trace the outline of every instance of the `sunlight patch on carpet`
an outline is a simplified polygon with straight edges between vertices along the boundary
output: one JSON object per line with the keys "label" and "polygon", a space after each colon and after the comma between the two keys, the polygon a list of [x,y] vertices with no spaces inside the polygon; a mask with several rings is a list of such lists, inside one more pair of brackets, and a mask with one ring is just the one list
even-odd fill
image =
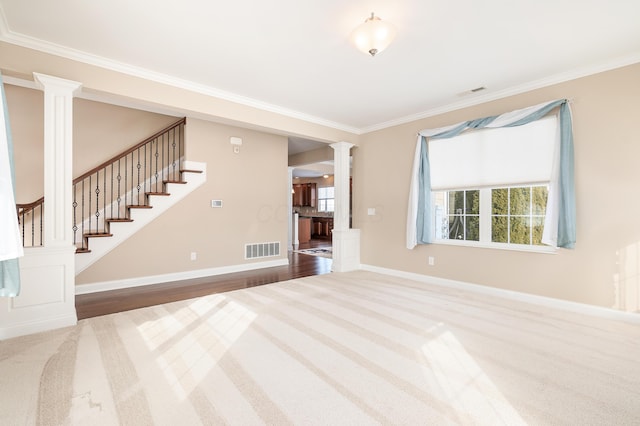
{"label": "sunlight patch on carpet", "polygon": [[527,424],[469,353],[451,331],[445,329],[434,339],[424,344],[422,350],[429,363],[428,373],[436,378],[444,395],[448,398],[448,402],[458,411],[471,416],[476,423],[523,425]]}
{"label": "sunlight patch on carpet", "polygon": [[180,400],[185,400],[192,391],[203,381],[224,355],[248,328],[257,316],[254,312],[222,295],[214,295],[198,299],[173,314],[168,313],[155,321],[149,321],[138,328],[150,350],[155,351],[181,333],[185,336],[174,342],[170,342],[167,349],[156,357],[156,362],[164,375],[166,380]]}

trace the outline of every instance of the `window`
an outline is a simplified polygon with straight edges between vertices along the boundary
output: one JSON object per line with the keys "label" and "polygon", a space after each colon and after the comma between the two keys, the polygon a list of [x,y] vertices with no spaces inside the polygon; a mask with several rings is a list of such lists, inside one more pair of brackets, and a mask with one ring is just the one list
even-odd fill
{"label": "window", "polygon": [[412,170],[408,205],[406,247],[412,249],[419,244],[428,244],[437,240],[462,241],[462,244],[479,245],[483,244],[534,247],[539,252],[541,240],[549,247],[574,249],[576,240],[576,214],[572,123],[569,102],[564,98],[498,115],[474,119],[439,128],[421,130],[418,134]]}
{"label": "window", "polygon": [[318,189],[318,212],[334,212],[334,187],[322,187]]}
{"label": "window", "polygon": [[436,233],[437,239],[449,239],[473,241],[479,241],[479,190],[455,191],[439,192],[434,194],[436,200],[435,204],[436,208]]}
{"label": "window", "polygon": [[523,186],[461,190],[439,191],[433,193],[434,201],[433,228],[436,241],[454,240],[472,242],[467,245],[518,246],[541,246],[548,192],[548,185],[529,185]]}

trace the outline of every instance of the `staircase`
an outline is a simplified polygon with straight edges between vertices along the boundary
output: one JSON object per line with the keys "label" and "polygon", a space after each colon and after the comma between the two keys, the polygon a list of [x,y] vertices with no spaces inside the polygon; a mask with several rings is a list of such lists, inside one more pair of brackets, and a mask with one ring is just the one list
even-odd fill
{"label": "staircase", "polygon": [[[75,265],[76,275],[123,242],[206,181],[206,164],[184,161],[184,129],[186,120],[182,119],[73,180],[72,226],[77,255]],[[33,203],[17,205],[24,247],[43,246],[43,236],[45,199],[41,198]]]}

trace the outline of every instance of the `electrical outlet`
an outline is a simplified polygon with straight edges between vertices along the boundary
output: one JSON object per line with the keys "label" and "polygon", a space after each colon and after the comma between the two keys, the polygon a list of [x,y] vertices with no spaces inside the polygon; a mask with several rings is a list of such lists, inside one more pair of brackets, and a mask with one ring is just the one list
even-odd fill
{"label": "electrical outlet", "polygon": [[197,253],[195,252],[191,252],[190,258],[192,262],[193,261],[197,260]]}
{"label": "electrical outlet", "polygon": [[428,258],[428,262],[429,266],[434,266],[435,264],[435,258],[433,256],[429,256]]}

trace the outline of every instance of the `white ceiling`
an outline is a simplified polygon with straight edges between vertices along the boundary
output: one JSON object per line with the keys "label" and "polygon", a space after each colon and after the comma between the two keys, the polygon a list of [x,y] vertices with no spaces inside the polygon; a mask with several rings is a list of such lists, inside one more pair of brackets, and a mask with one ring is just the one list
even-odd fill
{"label": "white ceiling", "polygon": [[[359,133],[610,68],[640,61],[640,0],[401,0],[391,1],[334,0],[312,1],[288,0],[181,0],[113,0],[107,1],[47,0],[0,0],[0,39],[91,62],[139,73],[198,84],[228,98]],[[397,26],[398,36],[392,45],[373,59],[356,50],[348,41],[349,33],[372,12]],[[465,96],[459,94],[484,85],[487,90]]]}

